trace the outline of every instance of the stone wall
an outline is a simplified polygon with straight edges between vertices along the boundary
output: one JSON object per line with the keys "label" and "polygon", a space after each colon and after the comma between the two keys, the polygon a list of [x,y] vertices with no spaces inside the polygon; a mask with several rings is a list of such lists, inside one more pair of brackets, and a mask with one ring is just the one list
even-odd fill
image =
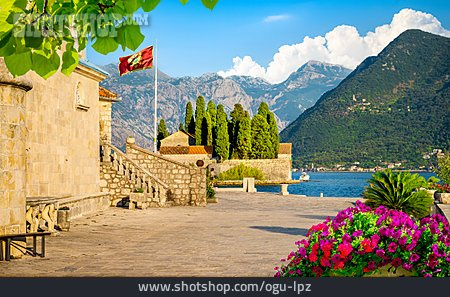
{"label": "stone wall", "polygon": [[287,159],[253,159],[249,160],[227,160],[220,163],[210,165],[210,169],[214,167],[214,174],[217,175],[240,164],[244,164],[248,166],[260,169],[268,181],[286,181],[292,179],[292,165],[291,160]]}
{"label": "stone wall", "polygon": [[68,207],[70,210],[70,215],[69,219],[73,219],[78,218],[84,215],[95,213],[102,210],[108,209],[110,206],[110,195],[107,193],[96,193],[86,196],[79,196],[67,198],[62,199],[58,200],[59,204],[59,208],[64,207]]}
{"label": "stone wall", "polygon": [[27,146],[27,175],[27,197],[64,197],[86,195],[99,192],[99,134],[99,122],[100,108],[98,84],[106,76],[80,64],[68,78],[61,73],[57,73],[48,79],[44,80],[31,71],[24,76],[33,82],[33,90],[27,93],[26,102],[26,127],[28,131]]}
{"label": "stone wall", "polygon": [[[26,92],[32,88],[32,83],[24,78],[14,79],[6,69],[3,60],[0,60],[0,235],[25,232],[25,219],[26,197],[25,187],[26,183],[26,143],[27,133],[25,125],[25,120]],[[12,253],[15,257],[19,252],[13,249]]]}
{"label": "stone wall", "polygon": [[110,206],[116,206],[117,202],[126,197],[134,190],[134,185],[130,181],[130,179],[113,169],[110,162],[101,162],[100,179],[100,188],[102,192],[109,192],[111,199]]}
{"label": "stone wall", "polygon": [[112,102],[101,101],[100,104],[100,127],[99,125],[100,133],[100,139],[105,140],[107,140],[110,144],[111,142],[111,132],[112,134],[111,125],[111,118],[112,106]]}
{"label": "stone wall", "polygon": [[173,201],[174,205],[206,206],[206,169],[202,168],[198,168],[181,163],[153,153],[127,141],[126,152],[127,156],[146,170],[168,185],[171,193],[167,201]]}

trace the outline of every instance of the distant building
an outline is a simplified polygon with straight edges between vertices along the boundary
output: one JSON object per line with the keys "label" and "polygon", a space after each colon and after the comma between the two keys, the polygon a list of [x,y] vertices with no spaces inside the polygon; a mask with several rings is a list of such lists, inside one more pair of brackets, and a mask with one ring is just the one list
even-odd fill
{"label": "distant building", "polygon": [[278,159],[287,159],[291,160],[292,158],[292,143],[280,143],[280,145],[278,155]]}
{"label": "distant building", "polygon": [[164,147],[173,147],[182,146],[180,147],[186,146],[184,147],[195,145],[195,137],[184,131],[180,130],[176,132],[161,140],[161,148]]}

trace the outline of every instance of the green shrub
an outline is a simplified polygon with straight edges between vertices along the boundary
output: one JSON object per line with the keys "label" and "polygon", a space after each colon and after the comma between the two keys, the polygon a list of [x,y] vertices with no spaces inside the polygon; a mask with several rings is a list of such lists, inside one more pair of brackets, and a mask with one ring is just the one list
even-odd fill
{"label": "green shrub", "polygon": [[216,193],[214,189],[213,188],[211,174],[209,170],[207,170],[206,177],[206,195],[207,199],[212,199],[215,197]]}
{"label": "green shrub", "polygon": [[426,179],[417,174],[412,174],[408,172],[393,172],[390,170],[386,170],[380,172],[374,173],[369,181],[370,185],[365,191],[363,195],[367,199],[366,204],[374,208],[383,205],[388,208],[404,212],[417,218],[421,218],[429,215],[431,206],[433,202],[431,195],[424,190],[418,190],[427,185]]}
{"label": "green shrub", "polygon": [[244,178],[245,177],[253,177],[257,180],[263,180],[265,179],[264,175],[260,169],[248,166],[244,164],[239,164],[239,165],[219,174],[218,179],[221,180],[240,180]]}
{"label": "green shrub", "polygon": [[447,154],[443,157],[438,159],[438,166],[435,171],[436,173],[442,181],[446,184],[450,184],[450,154]]}

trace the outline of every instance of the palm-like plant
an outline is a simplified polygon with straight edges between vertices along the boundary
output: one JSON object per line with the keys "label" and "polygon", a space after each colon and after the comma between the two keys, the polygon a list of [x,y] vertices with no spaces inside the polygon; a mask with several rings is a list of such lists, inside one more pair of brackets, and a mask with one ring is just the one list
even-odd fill
{"label": "palm-like plant", "polygon": [[424,190],[420,190],[420,188],[427,184],[426,180],[417,174],[412,174],[408,172],[399,172],[395,173],[390,170],[386,170],[380,172],[374,173],[369,181],[370,186],[365,188],[364,197],[367,199],[366,204],[372,207],[376,207],[383,205],[388,208],[402,211],[416,218],[421,218],[429,215],[431,206],[433,202],[431,195]]}

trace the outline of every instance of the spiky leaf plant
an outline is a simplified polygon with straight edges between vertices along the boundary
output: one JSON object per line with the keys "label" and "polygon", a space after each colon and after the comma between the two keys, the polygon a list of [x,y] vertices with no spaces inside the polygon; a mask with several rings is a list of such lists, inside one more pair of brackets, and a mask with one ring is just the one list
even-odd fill
{"label": "spiky leaf plant", "polygon": [[408,172],[392,172],[392,170],[387,170],[375,173],[374,173],[369,181],[370,186],[365,188],[364,197],[367,199],[366,204],[373,208],[383,205],[391,209],[402,211],[418,219],[426,216],[430,214],[430,208],[433,202],[431,195],[424,190],[419,189],[425,185],[426,185],[426,180],[418,174],[412,174]]}

